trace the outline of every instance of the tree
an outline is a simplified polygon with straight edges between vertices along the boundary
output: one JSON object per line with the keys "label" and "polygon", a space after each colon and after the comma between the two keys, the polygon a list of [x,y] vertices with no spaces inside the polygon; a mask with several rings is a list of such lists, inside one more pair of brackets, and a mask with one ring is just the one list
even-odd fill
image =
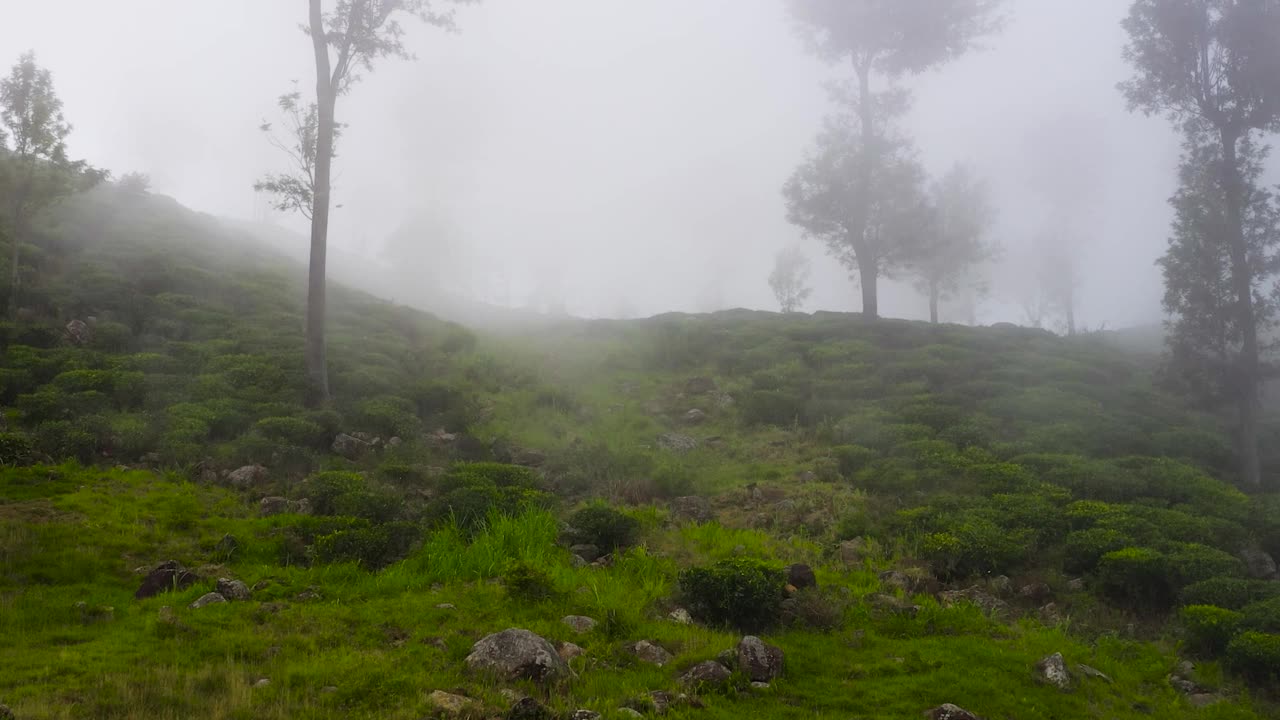
{"label": "tree", "polygon": [[807,284],[810,272],[810,262],[797,245],[781,250],[775,257],[775,264],[768,281],[783,313],[797,312],[813,291]]}
{"label": "tree", "polygon": [[789,221],[801,229],[805,237],[823,241],[833,257],[858,275],[862,293],[862,312],[869,318],[878,317],[877,287],[880,276],[890,277],[915,257],[915,244],[923,233],[927,216],[923,186],[924,174],[908,141],[883,136],[870,150],[876,156],[869,158],[866,144],[859,141],[859,117],[847,114],[831,117],[807,160],[795,172],[783,188]]}
{"label": "tree", "polygon": [[[331,177],[335,143],[340,127],[336,120],[337,98],[348,93],[364,72],[371,71],[376,61],[390,57],[408,59],[412,57],[403,44],[405,31],[400,18],[413,18],[446,30],[455,30],[453,10],[439,10],[441,3],[430,0],[337,0],[332,12],[324,13],[323,0],[309,0],[306,31],[312,41],[317,76],[315,104],[302,104],[300,94],[281,98],[281,107],[292,120],[294,144],[283,146],[302,174],[267,176],[254,186],[277,197],[277,207],[299,210],[311,220],[305,359],[310,389],[310,404],[327,404],[329,393],[325,340],[325,311],[327,240],[331,198]],[[443,0],[443,3],[468,3],[476,0]]]}
{"label": "tree", "polygon": [[1250,261],[1245,219],[1247,191],[1240,148],[1254,142],[1254,134],[1280,130],[1280,0],[1136,0],[1123,24],[1129,35],[1124,57],[1136,68],[1136,76],[1120,86],[1131,108],[1149,114],[1165,114],[1188,133],[1216,142],[1221,183],[1211,191],[1221,194],[1223,214],[1221,230],[1227,253],[1219,272],[1229,279],[1233,299],[1232,322],[1240,334],[1240,353],[1231,370],[1236,376],[1231,384],[1238,405],[1241,479],[1247,486],[1260,486],[1261,474],[1257,444],[1261,383],[1254,268]]}
{"label": "tree", "polygon": [[1075,314],[1077,302],[1076,296],[1080,285],[1078,266],[1073,246],[1057,234],[1046,233],[1040,240],[1040,266],[1038,272],[1039,281],[1043,291],[1046,312],[1055,313],[1061,317],[1062,327],[1069,337],[1074,337],[1078,331]]}
{"label": "tree", "polygon": [[900,147],[887,139],[887,124],[906,107],[904,90],[875,91],[873,75],[883,76],[891,85],[904,76],[932,69],[968,51],[978,39],[998,27],[995,11],[1002,0],[789,0],[789,8],[799,31],[813,52],[830,63],[851,63],[858,84],[845,94],[857,122],[846,123],[853,136],[843,139],[857,147],[841,151],[848,158],[857,158],[841,184],[847,195],[839,207],[845,237],[839,241],[845,248],[836,255],[860,272],[864,316],[878,317],[876,288],[881,259],[873,246],[884,246],[873,237],[876,231],[872,216],[877,193],[873,179],[881,162],[891,166]]}
{"label": "tree", "polygon": [[86,189],[105,177],[105,173],[89,168],[83,161],[68,161],[65,141],[71,130],[63,115],[61,102],[54,89],[51,72],[37,65],[34,53],[28,52],[20,57],[7,78],[0,80],[0,150],[4,156],[4,185],[9,202],[10,248],[10,282],[7,306],[11,314],[17,310],[17,296],[21,281],[21,248],[29,239],[31,221],[40,212],[72,193]]}
{"label": "tree", "polygon": [[[1164,306],[1170,318],[1166,321],[1168,354],[1166,371],[1205,406],[1217,408],[1238,398],[1244,336],[1230,272],[1231,257],[1220,144],[1200,134],[1193,134],[1185,140],[1178,192],[1169,200],[1176,211],[1168,250],[1158,262],[1165,278]],[[1277,296],[1266,287],[1280,269],[1280,204],[1274,194],[1259,185],[1268,149],[1251,140],[1240,143],[1237,154],[1244,191],[1242,219],[1251,278],[1255,327],[1264,332],[1276,326]]]}
{"label": "tree", "polygon": [[986,238],[993,218],[987,186],[966,167],[957,165],[931,187],[928,220],[912,262],[912,272],[916,277],[918,290],[928,297],[931,323],[939,322],[939,301],[952,298],[965,285],[981,285],[981,280],[974,275],[976,266],[994,256],[996,249]]}

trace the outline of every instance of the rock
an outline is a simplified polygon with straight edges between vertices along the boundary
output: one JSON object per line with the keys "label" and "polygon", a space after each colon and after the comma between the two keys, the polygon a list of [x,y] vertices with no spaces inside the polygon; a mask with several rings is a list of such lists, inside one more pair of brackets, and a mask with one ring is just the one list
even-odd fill
{"label": "rock", "polygon": [[997,595],[1006,597],[1012,594],[1013,589],[1012,582],[1006,575],[997,575],[988,581],[991,591]]}
{"label": "rock", "polygon": [[982,720],[978,716],[954,704],[947,703],[925,712],[925,717],[931,720]]}
{"label": "rock", "polygon": [[225,479],[227,484],[236,489],[248,489],[256,486],[266,481],[270,475],[266,467],[258,465],[246,465],[228,473]]}
{"label": "rock", "polygon": [[674,658],[666,649],[657,644],[647,640],[642,640],[627,648],[630,652],[643,662],[661,667],[671,662]]}
{"label": "rock", "polygon": [[879,578],[882,584],[891,589],[900,590],[905,593],[910,594],[914,592],[917,586],[917,580],[910,575],[902,571],[896,570],[891,570],[879,573]]}
{"label": "rock", "polygon": [[1023,586],[1018,593],[1021,597],[1036,603],[1043,603],[1051,599],[1053,595],[1051,588],[1046,583],[1034,583]]}
{"label": "rock", "polygon": [[584,709],[580,709],[573,712],[570,716],[570,720],[601,720],[602,717],[600,713],[593,711]]}
{"label": "rock", "polygon": [[750,687],[754,690],[768,690],[771,686],[769,683],[765,682],[754,681],[750,683]]}
{"label": "rock", "polygon": [[585,651],[582,647],[570,642],[563,642],[558,645],[557,650],[558,655],[568,664],[574,659],[582,655]]}
{"label": "rock", "polygon": [[780,648],[765,643],[757,636],[744,636],[737,645],[737,656],[740,669],[753,681],[764,682],[769,682],[781,676],[783,671],[784,663],[784,654]]}
{"label": "rock", "polygon": [[687,609],[683,608],[677,608],[669,614],[669,618],[678,624],[689,625],[693,623],[693,618]]}
{"label": "rock", "polygon": [[403,444],[403,440],[397,436],[391,436],[387,441],[386,445],[390,448],[394,448],[398,447]]}
{"label": "rock", "polygon": [[1007,612],[1008,606],[1005,602],[983,591],[976,585],[965,590],[955,591],[944,591],[938,594],[939,599],[946,608],[961,602],[968,602],[975,605],[990,615],[1001,615]]}
{"label": "rock", "polygon": [[534,468],[540,467],[545,464],[547,458],[544,452],[531,449],[517,449],[512,453],[511,464],[527,467]]}
{"label": "rock", "polygon": [[698,446],[698,441],[694,438],[687,435],[676,433],[666,433],[658,436],[658,444],[660,448],[673,452],[682,453],[696,449]]}
{"label": "rock", "polygon": [[737,669],[738,663],[738,656],[736,647],[724,650],[717,654],[716,661],[731,671]]}
{"label": "rock", "polygon": [[810,470],[807,470],[796,473],[796,478],[802,483],[811,483],[816,482],[818,477],[816,473]]}
{"label": "rock", "polygon": [[1061,653],[1055,653],[1044,658],[1037,663],[1036,668],[1043,681],[1061,690],[1069,690],[1072,684],[1072,678],[1068,670],[1064,659]]}
{"label": "rock", "polygon": [[289,509],[289,502],[286,498],[278,496],[268,496],[261,499],[259,503],[260,516],[267,517],[288,513]]}
{"label": "rock", "polygon": [[1188,695],[1199,694],[1203,690],[1195,682],[1183,677],[1172,675],[1168,680],[1171,686],[1183,693]]}
{"label": "rock", "polygon": [[73,319],[66,324],[65,328],[68,338],[74,343],[78,345],[84,345],[89,343],[92,339],[92,333],[88,324],[78,319]]}
{"label": "rock", "polygon": [[1062,618],[1058,607],[1056,603],[1050,602],[1039,608],[1038,615],[1043,624],[1050,626],[1061,624]]}
{"label": "rock", "polygon": [[553,646],[545,639],[527,630],[512,628],[488,636],[475,643],[465,662],[471,670],[493,674],[504,680],[529,680],[537,682],[552,682],[571,676],[571,671]]}
{"label": "rock", "polygon": [[711,393],[716,391],[719,388],[713,378],[704,376],[690,378],[685,384],[684,392],[688,395],[701,395]]}
{"label": "rock", "polygon": [[620,707],[617,711],[620,716],[631,718],[642,718],[643,714],[633,708],[625,707]]}
{"label": "rock", "polygon": [[229,534],[225,534],[215,547],[215,553],[220,557],[224,559],[229,559],[239,547],[239,543],[235,537]]}
{"label": "rock", "polygon": [[171,606],[162,606],[157,613],[157,621],[163,624],[173,625],[178,623],[177,617]]}
{"label": "rock", "polygon": [[596,627],[597,623],[593,618],[583,616],[571,615],[563,618],[561,622],[578,634],[584,634],[589,632]]}
{"label": "rock", "polygon": [[918,614],[921,609],[919,605],[914,604],[904,599],[900,599],[896,596],[882,593],[872,593],[864,598],[872,607],[884,611],[906,614],[913,617]]}
{"label": "rock", "polygon": [[223,596],[228,601],[245,601],[250,599],[250,590],[243,581],[226,578],[219,578],[216,583],[215,590],[216,594]]}
{"label": "rock", "polygon": [[1196,665],[1192,662],[1188,660],[1182,660],[1177,667],[1177,673],[1184,676],[1189,676],[1196,671]]}
{"label": "rock", "polygon": [[676,498],[671,501],[671,511],[675,518],[697,522],[707,522],[714,518],[710,502],[707,498],[699,496],[685,496]]}
{"label": "rock", "polygon": [[295,595],[296,599],[300,601],[308,601],[321,600],[322,597],[314,587],[310,587]]}
{"label": "rock", "polygon": [[785,570],[787,584],[799,589],[812,588],[817,587],[818,583],[814,571],[809,565],[803,564],[791,564]]}
{"label": "rock", "polygon": [[429,704],[439,713],[453,717],[459,717],[477,708],[477,703],[472,699],[438,690],[431,693],[428,697]]}
{"label": "rock", "polygon": [[445,610],[449,611],[456,610],[456,606],[451,603],[440,603],[435,606],[436,609]]}
{"label": "rock", "polygon": [[573,555],[577,556],[588,563],[595,561],[601,556],[601,551],[597,546],[590,544],[577,544],[570,547],[570,551]]}
{"label": "rock", "polygon": [[146,599],[166,591],[184,589],[195,583],[199,579],[196,575],[186,570],[180,562],[170,560],[161,563],[153,569],[149,571],[135,595],[135,599]]}
{"label": "rock", "polygon": [[716,661],[705,661],[692,667],[680,678],[680,682],[686,686],[715,685],[721,685],[728,682],[732,675],[728,668]]}
{"label": "rock", "polygon": [[261,678],[253,683],[253,687],[258,688],[268,687],[270,684],[270,680],[267,678]]}
{"label": "rock", "polygon": [[532,697],[524,697],[513,704],[506,716],[506,720],[551,720],[554,716],[552,712]]}
{"label": "rock", "polygon": [[684,423],[691,425],[696,425],[701,424],[707,420],[707,414],[699,408],[693,408],[684,413],[682,418]]}
{"label": "rock", "polygon": [[657,715],[665,715],[676,703],[678,699],[668,692],[664,691],[650,691],[646,697],[650,706]]}
{"label": "rock", "polygon": [[731,408],[735,403],[734,397],[728,393],[718,391],[708,394],[714,406],[722,410]]}
{"label": "rock", "polygon": [[200,609],[209,605],[225,603],[227,602],[226,598],[217,592],[211,592],[203,595],[188,606],[192,609]]}
{"label": "rock", "polygon": [[1194,707],[1200,708],[1209,706],[1221,701],[1223,699],[1219,696],[1211,693],[1195,693],[1188,696],[1187,701]]}
{"label": "rock", "polygon": [[1073,668],[1076,672],[1083,676],[1104,681],[1111,684],[1113,681],[1109,676],[1097,669],[1087,665],[1081,664],[1076,664]]}
{"label": "rock", "polygon": [[854,567],[862,565],[868,553],[868,545],[866,539],[860,537],[841,542],[838,548],[838,552],[841,562],[847,567]]}
{"label": "rock", "polygon": [[85,602],[81,601],[74,604],[74,608],[78,611],[81,622],[85,624],[91,624],[109,622],[114,619],[114,607],[110,606],[90,606]]}
{"label": "rock", "polygon": [[1086,587],[1084,578],[1076,578],[1069,581],[1067,585],[1068,589],[1074,592],[1079,592],[1084,591]]}
{"label": "rock", "polygon": [[1250,578],[1270,580],[1277,579],[1280,575],[1277,570],[1277,564],[1270,554],[1257,547],[1252,547],[1243,551],[1240,556],[1244,562]]}
{"label": "rock", "polygon": [[351,435],[340,433],[335,438],[332,444],[331,448],[334,453],[343,457],[349,460],[357,460],[363,456],[366,452],[372,449],[372,444]]}

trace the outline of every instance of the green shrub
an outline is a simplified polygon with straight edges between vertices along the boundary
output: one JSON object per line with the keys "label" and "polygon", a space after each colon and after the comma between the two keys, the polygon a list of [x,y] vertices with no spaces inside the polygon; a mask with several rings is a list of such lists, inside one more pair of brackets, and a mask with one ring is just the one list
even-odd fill
{"label": "green shrub", "polygon": [[522,602],[540,602],[555,598],[558,594],[553,581],[548,573],[525,562],[517,562],[508,566],[504,571],[502,580],[507,592],[511,599]]}
{"label": "green shrub", "polygon": [[320,425],[302,418],[290,417],[267,417],[259,420],[252,427],[253,432],[271,440],[301,447],[318,448],[325,448],[329,436]]}
{"label": "green shrub", "polygon": [[823,633],[832,632],[840,628],[844,621],[845,605],[837,595],[824,589],[814,588],[805,588],[798,591],[787,605],[784,614],[790,622],[804,628]]}
{"label": "green shrub", "polygon": [[1274,681],[1280,674],[1280,635],[1248,631],[1240,634],[1230,641],[1226,650],[1227,663],[1231,668],[1259,684]]}
{"label": "green shrub", "polygon": [[1249,604],[1241,610],[1242,618],[1242,627],[1248,630],[1272,633],[1280,633],[1280,597],[1275,597],[1263,600]]}
{"label": "green shrub", "polygon": [[634,544],[639,531],[639,523],[635,518],[604,505],[593,505],[574,512],[568,519],[568,524],[572,528],[575,542],[594,545],[607,553]]}
{"label": "green shrub", "polygon": [[35,444],[30,437],[24,434],[11,432],[0,432],[0,466],[17,466],[30,464],[35,450]]}
{"label": "green shrub", "polygon": [[1022,563],[1031,547],[1032,532],[1025,530],[1008,530],[983,517],[971,514],[962,516],[957,522],[949,523],[944,531],[931,533],[923,537],[922,552],[934,571],[939,577],[952,579],[980,575],[1009,573]]}
{"label": "green shrub", "polygon": [[740,400],[740,416],[744,422],[754,425],[771,425],[781,427],[787,427],[798,424],[804,424],[805,408],[804,398],[796,394],[777,390],[757,390],[746,393]]}
{"label": "green shrub", "polygon": [[1240,613],[1226,609],[1209,605],[1190,605],[1182,608],[1178,614],[1186,634],[1186,644],[1190,650],[1203,656],[1212,657],[1221,654],[1240,627],[1242,617]]}
{"label": "green shrub", "polygon": [[413,402],[405,398],[393,396],[381,396],[364,401],[358,405],[355,415],[355,422],[366,431],[387,438],[394,436],[409,437],[420,434],[424,427],[417,414]]}
{"label": "green shrub", "polygon": [[1149,548],[1131,547],[1103,554],[1097,570],[1098,581],[1103,594],[1113,601],[1131,609],[1161,609],[1169,606],[1173,597],[1173,590],[1170,586],[1168,560],[1162,553]]}
{"label": "green shrub", "polygon": [[1122,510],[1113,504],[1096,500],[1081,500],[1068,504],[1065,513],[1072,530],[1083,530],[1091,528],[1101,519],[1113,516]]}
{"label": "green shrub", "polygon": [[856,445],[841,445],[831,449],[831,455],[837,460],[839,473],[843,478],[851,479],[877,456],[871,449]]}
{"label": "green shrub", "polygon": [[456,463],[442,481],[441,488],[447,490],[476,486],[522,488],[533,489],[539,487],[540,481],[535,471],[526,467],[500,463],[484,462]]}
{"label": "green shrub", "polygon": [[1132,545],[1132,539],[1115,530],[1096,527],[1069,533],[1065,539],[1063,568],[1066,572],[1076,574],[1092,572],[1106,554]]}
{"label": "green shrub", "polygon": [[359,473],[336,471],[318,473],[307,481],[307,495],[310,500],[313,511],[318,515],[338,515],[337,500],[344,495],[360,492],[366,489],[365,479]]}
{"label": "green shrub", "polygon": [[551,503],[551,496],[538,490],[511,486],[501,487],[474,485],[453,489],[429,503],[424,512],[424,517],[430,524],[439,525],[452,522],[465,532],[472,533],[478,530],[495,514],[514,517],[530,509],[546,507]]}
{"label": "green shrub", "polygon": [[314,549],[316,559],[322,562],[355,562],[369,570],[377,570],[404,558],[421,536],[421,530],[416,524],[407,522],[396,522],[337,531],[317,538]]}
{"label": "green shrub", "polygon": [[1184,605],[1212,605],[1231,610],[1239,610],[1253,603],[1273,598],[1280,597],[1280,583],[1272,581],[1247,579],[1235,577],[1216,577],[1195,583],[1183,588],[1179,597],[1180,603]]}
{"label": "green shrub", "polygon": [[779,620],[785,582],[783,572],[752,559],[738,558],[721,561],[707,567],[696,567],[682,571],[679,576],[679,586],[690,611],[696,617],[708,624],[730,626],[744,632],[760,631],[772,626]]}
{"label": "green shrub", "polygon": [[1168,552],[1168,560],[1170,581],[1174,590],[1179,590],[1189,585],[1217,577],[1241,577],[1246,573],[1242,561],[1230,554],[1212,547],[1196,544],[1183,544]]}
{"label": "green shrub", "polygon": [[55,459],[75,459],[86,465],[94,461],[98,446],[98,440],[95,434],[84,428],[81,424],[63,420],[40,423],[35,432],[35,446],[41,452]]}

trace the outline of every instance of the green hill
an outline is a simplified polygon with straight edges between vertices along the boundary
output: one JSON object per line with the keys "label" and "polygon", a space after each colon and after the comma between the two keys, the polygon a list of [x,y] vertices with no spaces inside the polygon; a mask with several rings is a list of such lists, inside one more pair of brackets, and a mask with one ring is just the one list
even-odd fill
{"label": "green hill", "polygon": [[[1255,718],[1272,716],[1280,653],[1280,581],[1259,578],[1262,553],[1280,554],[1280,502],[1230,487],[1231,446],[1216,418],[1197,413],[1153,384],[1149,356],[1128,354],[1101,339],[1066,340],[1038,331],[738,311],[631,321],[558,321],[484,334],[338,286],[331,292],[332,409],[303,408],[302,325],[303,269],[230,226],[157,197],[106,186],[66,204],[24,252],[25,286],[14,321],[0,325],[4,421],[0,452],[0,698],[18,718],[419,718],[439,713],[437,690],[471,699],[460,717],[566,717],[580,708],[625,718],[623,707],[680,718],[913,718],[948,702],[987,718]],[[510,627],[580,648],[559,685],[500,681],[467,668],[475,642]],[[783,676],[753,687],[751,664],[740,658],[727,682],[684,686],[684,672],[736,645],[744,632],[757,632],[786,655]],[[1043,680],[1036,663],[1060,652],[1073,679],[1065,691]],[[179,587],[134,597],[147,576]],[[217,587],[233,601],[190,608]],[[579,633],[561,619],[588,615],[596,625]],[[630,648],[645,640],[671,656],[657,666],[653,649]],[[194,573],[156,574],[171,559]],[[537,700],[516,704],[511,689]]]}

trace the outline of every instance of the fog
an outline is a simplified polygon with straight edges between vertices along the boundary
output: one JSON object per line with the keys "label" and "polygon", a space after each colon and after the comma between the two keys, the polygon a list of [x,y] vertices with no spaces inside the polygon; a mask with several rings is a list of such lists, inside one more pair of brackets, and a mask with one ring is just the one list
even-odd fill
{"label": "fog", "polygon": [[[417,61],[383,63],[339,103],[339,120],[350,124],[338,151],[331,246],[363,286],[391,295],[434,281],[489,303],[517,306],[546,301],[583,317],[777,306],[766,281],[776,251],[801,240],[787,220],[780,190],[832,107],[823,84],[845,73],[811,58],[792,31],[782,0],[488,0],[458,12],[459,35],[416,26],[408,39]],[[1129,114],[1115,84],[1128,76],[1120,24],[1130,0],[1009,0],[1007,26],[981,50],[909,83],[917,95],[908,125],[929,171],[939,174],[958,161],[971,164],[991,185],[998,218],[992,237],[1005,246],[1004,262],[992,271],[992,296],[978,314],[979,321],[1022,320],[1015,295],[1028,274],[1027,248],[1048,231],[1074,248],[1083,277],[1078,315],[1082,325],[1115,327],[1159,321],[1161,280],[1154,263],[1166,244],[1179,141],[1165,120]],[[295,79],[308,91],[314,79],[310,42],[298,29],[306,11],[302,0],[222,0],[216,4],[149,0],[6,0],[0,43],[6,63],[30,47],[52,72],[74,130],[70,152],[116,172],[149,173],[154,189],[199,210],[305,232],[305,220],[272,212],[250,186],[261,174],[287,167],[257,129],[261,121],[276,119],[275,100]],[[804,309],[857,310],[859,291],[817,242],[802,243],[814,266],[814,292]],[[433,238],[417,250],[422,266],[388,262],[388,239],[411,220]],[[927,302],[906,283],[882,288],[881,312],[890,316],[926,318]]]}

